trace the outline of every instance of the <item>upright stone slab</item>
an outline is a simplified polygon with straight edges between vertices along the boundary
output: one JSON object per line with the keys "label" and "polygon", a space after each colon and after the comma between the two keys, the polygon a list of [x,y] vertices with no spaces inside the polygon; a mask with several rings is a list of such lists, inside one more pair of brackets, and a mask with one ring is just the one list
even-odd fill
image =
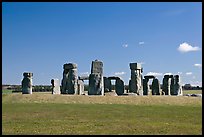
{"label": "upright stone slab", "polygon": [[179,75],[175,75],[174,78],[174,95],[183,95],[182,87],[180,83],[180,79]]}
{"label": "upright stone slab", "polygon": [[111,92],[112,91],[112,87],[110,86],[112,86],[111,81],[109,78],[105,77],[104,78],[104,92]]}
{"label": "upright stone slab", "polygon": [[169,78],[171,79],[170,90],[170,95],[175,95],[174,90],[174,77],[171,77],[173,78]]}
{"label": "upright stone slab", "polygon": [[140,63],[130,63],[131,75],[131,79],[129,87],[130,87],[130,92],[131,92],[135,93],[139,95],[143,95],[143,91],[142,78],[142,68]]}
{"label": "upright stone slab", "polygon": [[92,61],[91,70],[91,74],[89,76],[89,86],[88,95],[102,95],[103,97],[104,93],[104,87],[103,72],[103,63],[101,61],[95,60],[96,61]]}
{"label": "upright stone slab", "polygon": [[154,78],[152,82],[152,95],[160,95],[160,83],[158,79],[156,78]]}
{"label": "upright stone slab", "polygon": [[143,95],[148,95],[150,89],[149,84],[148,85],[149,80],[150,79],[146,78],[144,79],[143,80]]}
{"label": "upright stone slab", "polygon": [[33,73],[29,72],[24,72],[23,75],[24,77],[21,84],[22,84],[22,94],[32,94],[32,79]]}
{"label": "upright stone slab", "polygon": [[98,73],[92,73],[91,75],[90,73],[89,80],[89,86],[88,95],[102,95],[102,88],[101,75]]}
{"label": "upright stone slab", "polygon": [[69,64],[64,64],[63,68],[64,68],[63,74],[62,85],[62,94],[77,94],[78,92],[78,87],[77,83],[78,77],[77,68],[77,64],[71,63],[67,63]]}
{"label": "upright stone slab", "polygon": [[117,95],[122,95],[124,92],[124,84],[123,79],[122,81],[119,77],[117,80],[116,78],[115,87],[115,91]]}
{"label": "upright stone slab", "polygon": [[84,91],[84,84],[83,80],[78,80],[78,90],[79,94],[78,92],[79,95],[84,95],[85,94]]}
{"label": "upright stone slab", "polygon": [[52,88],[52,94],[60,94],[60,83],[59,79],[53,79],[51,80]]}
{"label": "upright stone slab", "polygon": [[171,95],[171,88],[172,80],[171,80],[173,77],[173,75],[164,75],[163,81],[163,85],[162,88],[163,86],[162,90],[164,91],[165,95]]}

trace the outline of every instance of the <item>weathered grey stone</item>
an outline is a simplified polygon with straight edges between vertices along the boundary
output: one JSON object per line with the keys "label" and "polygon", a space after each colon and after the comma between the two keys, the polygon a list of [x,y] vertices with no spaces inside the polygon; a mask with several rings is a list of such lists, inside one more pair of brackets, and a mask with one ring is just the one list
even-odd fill
{"label": "weathered grey stone", "polygon": [[156,78],[154,78],[152,82],[152,95],[160,95],[160,83],[158,79]]}
{"label": "weathered grey stone", "polygon": [[115,83],[116,93],[118,95],[122,95],[124,92],[124,84],[123,79],[122,81],[119,77],[117,80],[116,78],[116,85]]}
{"label": "weathered grey stone", "polygon": [[71,69],[76,69],[77,68],[77,64],[73,63],[67,63],[69,64],[64,64],[63,68],[68,70]]}
{"label": "weathered grey stone", "polygon": [[24,77],[21,84],[22,84],[22,94],[32,94],[32,79],[33,73],[29,72],[24,72],[23,75]]}
{"label": "weathered grey stone", "polygon": [[179,75],[175,75],[174,78],[174,95],[183,95],[182,87],[180,83],[180,79]]}
{"label": "weathered grey stone", "polygon": [[52,88],[52,94],[60,94],[60,83],[59,79],[53,79],[51,80]]}
{"label": "weathered grey stone", "polygon": [[96,61],[92,61],[91,70],[91,74],[89,76],[89,86],[88,95],[102,95],[103,97],[104,93],[104,87],[103,72],[103,63],[101,61],[95,60]]}
{"label": "weathered grey stone", "polygon": [[170,90],[171,92],[171,81],[172,83],[171,78],[173,78],[173,75],[164,75],[163,82],[162,90],[165,94],[166,95],[171,95]]}
{"label": "weathered grey stone", "polygon": [[91,73],[98,73],[103,75],[103,63],[101,61],[95,60],[96,61],[92,61]]}
{"label": "weathered grey stone", "polygon": [[[143,78],[143,95],[148,95],[148,94],[150,90],[149,84],[148,81],[149,83],[149,78],[145,78],[144,80]],[[145,77],[145,76],[144,75],[144,77]]]}
{"label": "weathered grey stone", "polygon": [[104,79],[104,92],[111,92],[112,90],[112,88],[111,79],[107,78],[108,77],[103,77]]}
{"label": "weathered grey stone", "polygon": [[101,80],[103,80],[101,78],[101,74],[97,73],[92,73],[91,75],[90,73],[89,80],[89,86],[88,95],[102,95],[102,88],[103,88]]}
{"label": "weathered grey stone", "polygon": [[86,80],[89,80],[89,76],[79,76],[78,79],[80,80],[84,80],[82,81]]}
{"label": "weathered grey stone", "polygon": [[64,68],[63,74],[62,85],[62,94],[78,94],[78,87],[77,83],[78,77],[77,69],[77,65],[73,63],[68,63],[70,64],[64,64],[63,68]]}
{"label": "weathered grey stone", "polygon": [[171,78],[170,91],[170,95],[175,95],[174,90],[174,78],[175,77]]}
{"label": "weathered grey stone", "polygon": [[130,63],[130,69],[133,70],[137,70],[137,69],[141,70],[142,68],[141,64],[139,63]]}
{"label": "weathered grey stone", "polygon": [[149,80],[150,79],[154,79],[156,77],[152,75],[146,75],[148,76],[144,76],[144,78]]}
{"label": "weathered grey stone", "polygon": [[131,75],[131,79],[129,87],[130,87],[130,92],[137,93],[139,95],[143,95],[143,91],[142,78],[142,74],[141,74],[142,72],[142,68],[140,63],[130,63]]}
{"label": "weathered grey stone", "polygon": [[83,80],[78,80],[78,91],[79,93],[77,94],[81,95],[85,95],[84,88],[84,84]]}

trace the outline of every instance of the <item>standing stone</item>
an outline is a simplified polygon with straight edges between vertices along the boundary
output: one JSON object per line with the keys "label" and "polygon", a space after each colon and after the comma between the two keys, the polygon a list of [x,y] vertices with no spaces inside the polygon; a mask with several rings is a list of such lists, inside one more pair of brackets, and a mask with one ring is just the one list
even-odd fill
{"label": "standing stone", "polygon": [[88,95],[102,95],[103,97],[104,93],[104,88],[103,73],[103,63],[101,61],[95,60],[96,61],[92,61],[91,74],[89,76],[89,86]]}
{"label": "standing stone", "polygon": [[105,77],[104,78],[104,92],[111,92],[112,91],[112,87],[111,80],[109,78]]}
{"label": "standing stone", "polygon": [[52,88],[52,94],[60,94],[60,83],[59,79],[53,79],[51,80]]}
{"label": "standing stone", "polygon": [[24,72],[23,75],[24,77],[22,81],[22,94],[32,94],[32,79],[33,73],[28,72]]}
{"label": "standing stone", "polygon": [[173,75],[164,75],[163,82],[163,87],[162,85],[163,89],[162,90],[164,91],[165,95],[171,95],[171,88],[172,80],[171,80],[173,77]]}
{"label": "standing stone", "polygon": [[154,78],[152,82],[152,95],[160,95],[160,83],[158,79],[156,78]]}
{"label": "standing stone", "polygon": [[92,73],[91,75],[90,73],[89,80],[89,86],[88,95],[101,95],[102,91],[102,87],[101,83],[102,85],[101,79],[101,75],[97,73]]}
{"label": "standing stone", "polygon": [[85,94],[84,91],[84,84],[83,80],[78,80],[78,90],[79,94],[78,92],[79,95],[84,95]]}
{"label": "standing stone", "polygon": [[135,93],[139,95],[143,95],[143,90],[142,86],[143,88],[142,81],[142,68],[140,63],[130,63],[131,75],[131,79],[129,87],[130,87],[130,92],[131,92]]}
{"label": "standing stone", "polygon": [[150,90],[149,83],[148,85],[149,80],[150,79],[146,78],[144,79],[143,80],[143,88],[144,92],[143,90],[143,95],[148,95],[148,94]]}
{"label": "standing stone", "polygon": [[116,90],[116,94],[118,95],[122,95],[124,92],[124,84],[123,79],[122,81],[119,77],[118,79],[117,77],[115,86]]}
{"label": "standing stone", "polygon": [[180,83],[180,79],[179,75],[175,75],[174,78],[174,83],[175,81],[174,86],[174,95],[183,95],[182,87]]}
{"label": "standing stone", "polygon": [[170,95],[174,95],[174,77],[171,78],[170,91]]}
{"label": "standing stone", "polygon": [[78,87],[77,83],[78,77],[77,68],[77,64],[71,63],[67,63],[69,64],[64,64],[63,68],[64,68],[63,74],[62,85],[62,94],[77,94],[78,92]]}

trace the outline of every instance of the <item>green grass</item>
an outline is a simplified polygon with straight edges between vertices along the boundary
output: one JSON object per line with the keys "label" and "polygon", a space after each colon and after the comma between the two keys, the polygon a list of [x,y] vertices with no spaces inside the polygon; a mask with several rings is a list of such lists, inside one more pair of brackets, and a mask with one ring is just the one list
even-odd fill
{"label": "green grass", "polygon": [[183,94],[202,94],[202,90],[183,90]]}
{"label": "green grass", "polygon": [[30,95],[24,95],[17,93],[11,94],[2,94],[2,134],[72,134],[76,135],[78,134],[89,135],[98,134],[96,135],[105,134],[132,134],[152,135],[156,134],[173,135],[177,134],[182,135],[182,134],[189,135],[202,135],[202,98],[190,97],[165,97],[159,96],[141,97],[143,96],[130,97],[104,96],[106,97],[92,96],[82,96],[60,95],[56,95],[37,93]]}
{"label": "green grass", "polygon": [[3,90],[2,91],[3,94],[8,93],[12,93],[12,90],[5,89]]}

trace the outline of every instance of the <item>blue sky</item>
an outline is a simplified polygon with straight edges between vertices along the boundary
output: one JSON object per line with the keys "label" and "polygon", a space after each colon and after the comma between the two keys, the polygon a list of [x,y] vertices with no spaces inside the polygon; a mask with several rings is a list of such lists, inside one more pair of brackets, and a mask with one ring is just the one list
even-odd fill
{"label": "blue sky", "polygon": [[127,85],[130,77],[130,72],[129,63],[137,62],[142,63],[143,71],[143,76],[152,74],[158,77],[161,83],[164,74],[170,73],[173,74],[180,74],[182,84],[202,85],[202,2],[121,2],[25,2],[2,2],[2,84],[20,84],[23,77],[23,72],[33,72],[33,85],[50,85],[50,79],[55,78],[62,79],[63,74],[63,64],[68,63],[76,63],[78,66],[78,75],[86,75],[90,74],[91,68],[91,62],[96,59],[103,61],[104,67],[104,76],[120,76]]}

